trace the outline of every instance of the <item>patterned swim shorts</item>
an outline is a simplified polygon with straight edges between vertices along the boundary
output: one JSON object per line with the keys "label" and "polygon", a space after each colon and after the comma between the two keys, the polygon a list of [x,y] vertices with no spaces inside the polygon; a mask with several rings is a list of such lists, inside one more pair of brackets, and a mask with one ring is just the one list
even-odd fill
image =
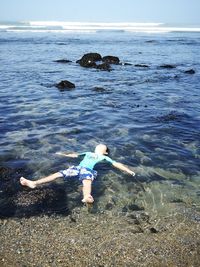
{"label": "patterned swim shorts", "polygon": [[79,166],[73,166],[69,168],[68,169],[59,171],[63,176],[64,178],[64,180],[69,180],[67,179],[74,177],[72,178],[77,178],[81,181],[85,179],[88,179],[93,181],[96,177],[97,176],[97,172],[95,170],[91,170],[91,169]]}

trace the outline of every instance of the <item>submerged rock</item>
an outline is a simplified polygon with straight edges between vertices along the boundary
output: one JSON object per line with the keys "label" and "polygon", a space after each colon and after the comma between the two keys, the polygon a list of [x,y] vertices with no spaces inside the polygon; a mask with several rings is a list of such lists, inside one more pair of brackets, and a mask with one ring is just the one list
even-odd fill
{"label": "submerged rock", "polygon": [[149,68],[149,66],[145,64],[135,64],[134,66],[136,67]]}
{"label": "submerged rock", "polygon": [[102,61],[107,63],[110,64],[114,64],[118,65],[120,61],[118,57],[114,56],[106,56],[102,58]]}
{"label": "submerged rock", "polygon": [[155,119],[159,122],[166,122],[175,121],[179,121],[185,116],[184,112],[183,114],[179,113],[176,111],[171,111],[171,112],[165,115],[159,116]]}
{"label": "submerged rock", "polygon": [[0,166],[0,173],[1,179],[5,180],[9,179],[12,172],[12,170],[11,169],[6,167]]}
{"label": "submerged rock", "polygon": [[176,68],[176,66],[171,64],[164,64],[159,67],[161,68],[165,68],[169,69]]}
{"label": "submerged rock", "polygon": [[105,71],[111,71],[111,67],[110,64],[109,64],[105,62],[106,63],[104,63],[97,65],[96,64],[96,69],[102,70]]}
{"label": "submerged rock", "polygon": [[122,212],[136,211],[140,211],[144,210],[144,207],[141,207],[135,204],[131,203],[131,204],[126,205],[122,208]]}
{"label": "submerged rock", "polygon": [[194,69],[190,69],[188,70],[187,70],[183,73],[190,74],[195,74],[195,70]]}
{"label": "submerged rock", "polygon": [[75,84],[71,83],[70,81],[64,80],[62,81],[57,84],[56,85],[57,88],[62,91],[65,90],[71,89],[75,88]]}
{"label": "submerged rock", "polygon": [[53,62],[60,63],[65,63],[63,64],[67,63],[71,63],[72,61],[65,59],[59,59],[61,60],[56,60]]}
{"label": "submerged rock", "polygon": [[92,89],[92,90],[96,92],[105,92],[106,90],[106,89],[102,87],[97,87],[97,86]]}

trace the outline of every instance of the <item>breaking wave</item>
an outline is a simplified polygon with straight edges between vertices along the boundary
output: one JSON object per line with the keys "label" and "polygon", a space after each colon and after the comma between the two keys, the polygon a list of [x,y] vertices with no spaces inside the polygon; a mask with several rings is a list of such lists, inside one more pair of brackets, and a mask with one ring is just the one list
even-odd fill
{"label": "breaking wave", "polygon": [[45,32],[65,32],[63,33],[72,32],[83,32],[87,33],[91,32],[92,33],[104,31],[138,32],[145,33],[154,33],[177,32],[200,32],[200,27],[196,26],[195,27],[189,26],[181,26],[169,25],[162,23],[136,23],[132,22],[108,23],[93,22],[95,23],[87,22],[75,22],[53,21],[29,21],[25,22],[10,22],[8,23],[4,22],[0,23],[0,31],[13,31],[18,32],[16,31]]}

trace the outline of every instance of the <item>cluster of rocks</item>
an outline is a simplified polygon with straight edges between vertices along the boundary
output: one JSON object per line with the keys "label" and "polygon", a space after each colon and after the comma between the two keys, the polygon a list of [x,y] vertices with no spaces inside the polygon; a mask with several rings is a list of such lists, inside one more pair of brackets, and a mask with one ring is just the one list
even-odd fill
{"label": "cluster of rocks", "polygon": [[[83,54],[82,58],[76,61],[81,67],[88,68],[94,68],[98,70],[107,71],[111,71],[111,64],[115,64],[116,65],[120,64],[120,61],[118,57],[114,56],[106,56],[102,57],[99,53],[88,53],[84,55]],[[72,83],[66,80],[64,80],[55,85],[58,89],[62,91],[65,90],[69,90],[75,88],[75,84]],[[62,59],[61,60],[57,60],[54,62],[61,63],[69,63],[72,61],[68,60]]]}
{"label": "cluster of rocks", "polygon": [[[103,57],[98,53],[88,53],[83,55],[80,59],[76,61],[81,67],[88,68],[93,68],[99,70],[106,71],[110,71],[112,70],[111,65],[132,65],[134,64],[121,62],[119,58],[115,56],[108,55]],[[62,80],[62,81],[55,85],[60,91],[75,89],[75,84],[67,80]],[[166,69],[172,69],[176,68],[176,65],[170,64],[164,64],[159,66],[159,68]],[[72,61],[65,59],[60,59],[53,62],[62,63],[71,63]],[[142,68],[149,68],[150,66],[146,64],[136,64],[133,66],[137,67]],[[187,69],[189,70],[184,71],[184,73],[189,74],[194,74],[196,70],[192,69]]]}
{"label": "cluster of rocks", "polygon": [[116,64],[117,66],[120,62],[119,58],[114,56],[107,56],[103,57],[98,53],[89,53],[87,54],[86,54],[80,59],[76,61],[80,66],[88,68],[93,68],[101,70],[110,71],[111,69],[111,64]]}

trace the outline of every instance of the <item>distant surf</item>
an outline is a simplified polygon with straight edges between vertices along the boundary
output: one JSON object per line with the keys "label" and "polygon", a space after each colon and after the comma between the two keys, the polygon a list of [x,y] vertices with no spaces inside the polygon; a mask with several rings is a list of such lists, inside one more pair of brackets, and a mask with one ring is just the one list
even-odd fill
{"label": "distant surf", "polygon": [[16,32],[18,31],[23,32],[21,31],[38,32],[61,32],[65,33],[70,32],[79,32],[92,33],[104,31],[114,31],[142,33],[156,33],[179,32],[200,32],[200,26],[174,25],[170,25],[162,23],[144,23],[124,22],[116,23],[118,22],[113,23],[109,22],[105,23],[95,22],[94,23],[88,22],[76,22],[54,21],[24,21],[20,22],[0,22],[0,31],[7,31],[5,32],[12,31]]}

